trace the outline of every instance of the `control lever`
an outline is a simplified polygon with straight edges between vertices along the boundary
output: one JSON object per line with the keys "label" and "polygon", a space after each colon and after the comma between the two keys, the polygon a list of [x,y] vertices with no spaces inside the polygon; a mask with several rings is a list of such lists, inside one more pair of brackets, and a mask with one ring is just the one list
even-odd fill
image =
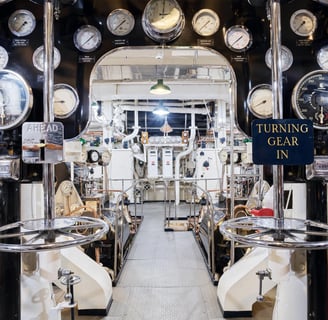
{"label": "control lever", "polygon": [[74,308],[76,304],[74,302],[74,297],[73,286],[81,281],[81,277],[75,275],[74,276],[72,271],[67,269],[59,268],[58,271],[58,278],[63,285],[66,285],[66,293],[64,297],[64,300],[68,303],[69,303],[68,307],[71,308],[71,320],[74,320]]}
{"label": "control lever", "polygon": [[264,297],[262,293],[262,283],[264,278],[267,277],[271,280],[271,270],[269,269],[265,269],[267,270],[259,270],[256,274],[259,278],[259,295],[257,297],[257,301],[262,302],[264,299]]}

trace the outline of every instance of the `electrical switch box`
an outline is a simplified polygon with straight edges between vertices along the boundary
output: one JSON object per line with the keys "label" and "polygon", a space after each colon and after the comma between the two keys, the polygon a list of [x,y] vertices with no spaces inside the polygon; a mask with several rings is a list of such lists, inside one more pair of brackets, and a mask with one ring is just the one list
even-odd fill
{"label": "electrical switch box", "polygon": [[162,151],[162,172],[163,178],[172,178],[173,176],[173,152],[172,148],[163,148]]}
{"label": "electrical switch box", "polygon": [[158,150],[154,148],[152,148],[148,150],[148,178],[158,178]]}

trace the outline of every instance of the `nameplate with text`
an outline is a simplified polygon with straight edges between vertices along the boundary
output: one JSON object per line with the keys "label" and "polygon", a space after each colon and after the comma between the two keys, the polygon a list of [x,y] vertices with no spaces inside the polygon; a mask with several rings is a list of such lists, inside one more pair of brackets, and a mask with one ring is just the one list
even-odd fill
{"label": "nameplate with text", "polygon": [[253,161],[256,164],[287,165],[300,165],[311,164],[314,159],[313,124],[311,120],[293,119],[257,119],[252,122]]}

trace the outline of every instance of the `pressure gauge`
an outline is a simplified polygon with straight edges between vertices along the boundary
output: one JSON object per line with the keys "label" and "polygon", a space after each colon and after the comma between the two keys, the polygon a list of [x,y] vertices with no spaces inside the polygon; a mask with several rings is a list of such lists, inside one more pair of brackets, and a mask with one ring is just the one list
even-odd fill
{"label": "pressure gauge", "polygon": [[18,74],[12,71],[8,70],[0,70],[0,130],[12,129],[23,123],[27,118],[31,110],[33,103],[33,98],[32,91],[30,87],[24,79]]}
{"label": "pressure gauge", "polygon": [[84,25],[75,31],[73,38],[74,44],[76,48],[80,51],[85,52],[92,52],[96,50],[100,45],[102,41],[102,37],[100,32],[95,26],[89,25]]}
{"label": "pressure gauge", "polygon": [[7,64],[9,59],[7,50],[4,47],[0,46],[0,69],[4,69],[5,68]]}
{"label": "pressure gauge", "polygon": [[87,159],[89,163],[95,163],[99,161],[100,157],[99,152],[96,150],[89,150],[87,154]]}
{"label": "pressure gauge", "polygon": [[[285,71],[289,69],[293,63],[293,55],[290,49],[285,46],[282,45],[281,48],[281,56],[280,54],[281,62],[281,67],[282,71]],[[268,68],[271,68],[272,62],[272,50],[273,49],[269,48],[266,53],[265,56],[265,62]]]}
{"label": "pressure gauge", "polygon": [[318,52],[317,51],[316,58],[317,62],[321,69],[328,70],[328,45],[324,45],[326,46],[321,47]]}
{"label": "pressure gauge", "polygon": [[146,34],[152,39],[159,42],[166,41],[171,41],[175,39],[180,36],[184,28],[185,24],[185,17],[183,13],[181,8],[176,0],[150,0],[147,4],[144,10],[142,17],[142,26]]}
{"label": "pressure gauge", "polygon": [[109,151],[107,150],[106,150],[102,152],[101,157],[101,161],[103,165],[107,165],[109,164],[111,159],[111,155]]}
{"label": "pressure gauge", "polygon": [[234,25],[227,30],[225,34],[224,39],[226,46],[231,50],[237,52],[243,52],[247,50],[251,47],[252,43],[253,40],[252,35],[248,28],[242,25]]}
{"label": "pressure gauge", "polygon": [[36,26],[36,21],[35,17],[32,12],[28,10],[20,9],[12,13],[8,20],[8,25],[9,29],[15,36],[22,37],[26,36],[32,33],[34,30]]}
{"label": "pressure gauge", "polygon": [[249,109],[256,117],[261,118],[268,118],[272,117],[273,109],[272,87],[268,84],[259,84],[251,89],[248,95],[247,100],[247,104],[249,108]]}
{"label": "pressure gauge", "polygon": [[228,159],[228,154],[227,150],[223,149],[219,152],[219,159],[222,163],[226,163]]}
{"label": "pressure gauge", "polygon": [[[34,52],[32,58],[33,64],[36,69],[43,72],[44,68],[44,46],[39,46]],[[59,65],[61,61],[61,55],[59,51],[55,46],[54,49],[54,53],[53,66],[55,70]]]}
{"label": "pressure gauge", "polygon": [[313,34],[317,27],[317,19],[315,15],[310,11],[305,9],[302,9],[295,11],[292,15],[290,19],[290,26],[293,32],[296,34],[300,36],[305,37],[309,36]]}
{"label": "pressure gauge", "polygon": [[63,180],[60,185],[60,189],[64,197],[68,197],[72,194],[74,190],[74,186],[72,181],[68,180]]}
{"label": "pressure gauge", "polygon": [[312,120],[314,128],[326,130],[328,129],[328,71],[322,70],[317,70],[309,73],[302,77],[295,86],[292,93],[292,105],[293,109],[298,117],[302,119],[307,119]]}
{"label": "pressure gauge", "polygon": [[113,34],[117,36],[124,36],[130,33],[133,29],[135,24],[135,20],[134,17],[128,10],[124,9],[114,9],[108,16],[106,22],[108,30]]}
{"label": "pressure gauge", "polygon": [[71,86],[67,84],[55,84],[54,87],[54,102],[53,106],[54,110],[54,114],[56,118],[67,118],[74,113],[79,103],[79,97],[75,89]]}
{"label": "pressure gauge", "polygon": [[200,35],[203,36],[210,36],[214,34],[218,31],[220,25],[220,21],[219,17],[216,12],[210,9],[202,9],[195,13],[193,17],[192,22],[192,26],[195,32]]}

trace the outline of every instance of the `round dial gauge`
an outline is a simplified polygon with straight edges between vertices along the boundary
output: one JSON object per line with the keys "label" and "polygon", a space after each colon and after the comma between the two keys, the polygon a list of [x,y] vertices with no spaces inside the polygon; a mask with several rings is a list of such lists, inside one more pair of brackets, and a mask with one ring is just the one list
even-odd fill
{"label": "round dial gauge", "polygon": [[210,9],[200,9],[193,17],[192,22],[192,26],[195,32],[200,35],[203,36],[210,36],[214,34],[218,31],[220,25],[220,21],[219,17],[216,12]]}
{"label": "round dial gauge", "polygon": [[227,47],[231,50],[237,52],[241,52],[245,51],[251,47],[252,43],[252,35],[248,28],[242,25],[234,25],[227,30],[225,34],[224,40]]}
{"label": "round dial gauge", "polygon": [[66,118],[73,114],[77,107],[79,103],[79,97],[75,89],[71,86],[67,84],[55,84],[54,87],[54,101],[53,106],[54,110],[54,114],[56,118]]}
{"label": "round dial gauge", "polygon": [[247,99],[247,103],[250,110],[256,117],[261,118],[268,118],[272,117],[273,102],[272,91],[271,85],[267,84],[260,84],[252,88],[248,95]]}
{"label": "round dial gauge", "polygon": [[0,70],[0,130],[11,129],[16,127],[22,123],[26,120],[31,110],[33,103],[33,98],[32,91],[30,87],[24,79],[18,74],[12,71],[6,70]]}
{"label": "round dial gauge", "polygon": [[301,36],[305,37],[309,36],[313,34],[317,27],[317,19],[313,13],[308,10],[304,9],[300,9],[300,10],[295,11],[292,15],[290,19],[290,26],[293,32],[298,35]]}
{"label": "round dial gauge", "polygon": [[63,180],[65,181],[62,181],[60,185],[60,189],[63,195],[63,196],[67,197],[71,195],[74,189],[74,186],[72,181],[68,180]]}
{"label": "round dial gauge", "polygon": [[89,25],[84,25],[75,31],[73,38],[74,44],[77,49],[83,52],[91,52],[96,50],[100,45],[102,41],[102,37],[100,32],[95,26]]}
{"label": "round dial gauge", "polygon": [[328,71],[317,70],[307,74],[299,80],[293,90],[292,97],[292,105],[293,109],[298,117],[302,119],[309,119],[313,121],[313,128],[328,130]]}
{"label": "round dial gauge", "polygon": [[[293,55],[290,49],[285,46],[282,45],[281,48],[281,56],[280,54],[281,62],[281,67],[282,71],[285,71],[289,69],[293,63]],[[269,48],[266,53],[265,56],[265,62],[268,68],[271,68],[272,62],[272,50],[273,49]]]}
{"label": "round dial gauge", "polygon": [[7,50],[4,47],[0,46],[0,69],[4,69],[5,68],[7,64],[9,59]]}
{"label": "round dial gauge", "polygon": [[146,34],[152,39],[156,41],[171,41],[175,39],[180,36],[184,28],[185,24],[185,18],[181,8],[176,0],[150,0],[147,4],[144,10],[142,18],[142,26]]}
{"label": "round dial gauge", "polygon": [[[39,46],[34,52],[32,58],[33,64],[36,69],[43,72],[44,68],[44,46]],[[54,69],[55,69],[58,67],[61,61],[61,55],[59,51],[55,46],[54,48],[54,61],[53,59]]]}
{"label": "round dial gauge", "polygon": [[135,20],[133,15],[127,10],[123,9],[114,9],[108,16],[106,22],[108,30],[113,34],[117,36],[124,36],[130,33],[133,29],[135,24]]}
{"label": "round dial gauge", "polygon": [[89,150],[87,154],[87,158],[88,162],[93,163],[98,162],[100,158],[100,155],[98,151],[96,150]]}
{"label": "round dial gauge", "polygon": [[222,149],[219,153],[219,160],[223,163],[225,163],[228,159],[228,152],[226,150]]}
{"label": "round dial gauge", "polygon": [[321,47],[318,52],[317,51],[316,58],[317,62],[321,69],[328,70],[328,45],[324,45],[326,46]]}
{"label": "round dial gauge", "polygon": [[36,25],[36,21],[35,17],[31,11],[22,9],[21,10],[17,10],[10,15],[8,22],[8,26],[10,31],[16,36],[21,37],[26,36],[30,34],[34,31]]}

